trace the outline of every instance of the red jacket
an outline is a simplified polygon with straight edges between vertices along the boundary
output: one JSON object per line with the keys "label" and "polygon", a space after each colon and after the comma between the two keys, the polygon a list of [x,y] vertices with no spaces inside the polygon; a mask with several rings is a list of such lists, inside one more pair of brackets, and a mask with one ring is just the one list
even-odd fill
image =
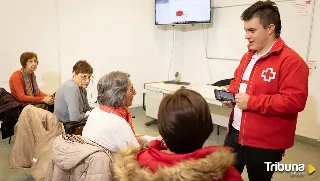
{"label": "red jacket", "polygon": [[[176,154],[164,152],[167,149],[160,141],[156,140],[150,143],[148,149],[144,149],[139,152],[136,157],[138,161],[142,168],[150,169],[155,174],[161,166],[167,168],[166,173],[171,177],[174,175],[180,178],[180,179],[184,177],[192,180],[196,178],[199,180],[199,177],[203,179],[206,177],[201,177],[202,173],[206,176],[213,175],[221,175],[218,173],[223,171],[226,165],[230,164],[229,159],[230,154],[225,152],[232,152],[228,147],[223,150],[218,149],[223,147],[211,146],[197,150],[194,152],[186,154]],[[232,165],[226,166],[227,170],[221,174],[224,181],[243,181],[240,174]],[[174,174],[169,175],[172,171]],[[181,173],[182,177],[176,175],[180,175]],[[169,169],[175,166],[175,168]]]}
{"label": "red jacket", "polygon": [[[249,79],[246,92],[250,97],[247,106],[247,110],[242,111],[242,116],[239,137],[239,144],[260,148],[271,149],[287,149],[293,146],[297,121],[298,113],[304,110],[308,95],[308,84],[309,68],[303,59],[293,50],[287,46],[281,38],[278,38],[269,53],[261,57],[254,66]],[[234,75],[235,79],[230,84],[228,91],[233,92],[234,94],[238,93],[239,86],[244,72],[255,51],[248,51],[242,58],[240,64],[236,70]],[[230,117],[229,127],[233,117],[233,111]]]}
{"label": "red jacket", "polygon": [[[25,84],[23,79],[22,72],[19,70],[18,70],[14,72],[10,78],[9,82],[11,93],[17,100],[23,103],[43,102],[44,97],[48,96],[47,95],[39,90],[39,94],[35,96],[27,96],[25,92],[26,92],[25,88]],[[29,76],[32,81],[32,78],[30,74]]]}

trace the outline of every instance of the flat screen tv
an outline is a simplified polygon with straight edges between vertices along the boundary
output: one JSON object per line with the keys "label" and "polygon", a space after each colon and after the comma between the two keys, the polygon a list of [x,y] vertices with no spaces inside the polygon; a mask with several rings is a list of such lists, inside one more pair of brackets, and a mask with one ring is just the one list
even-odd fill
{"label": "flat screen tv", "polygon": [[155,0],[155,25],[166,25],[187,24],[210,24],[211,22],[211,0]]}

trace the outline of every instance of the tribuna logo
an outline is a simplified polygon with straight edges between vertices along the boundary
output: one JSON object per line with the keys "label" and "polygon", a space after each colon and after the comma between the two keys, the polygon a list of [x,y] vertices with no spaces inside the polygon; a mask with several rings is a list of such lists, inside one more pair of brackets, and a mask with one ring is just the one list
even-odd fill
{"label": "tribuna logo", "polygon": [[305,165],[303,164],[282,164],[278,162],[273,163],[271,162],[264,162],[267,166],[267,171],[280,172],[287,172],[291,174],[293,176],[301,176],[305,175]]}

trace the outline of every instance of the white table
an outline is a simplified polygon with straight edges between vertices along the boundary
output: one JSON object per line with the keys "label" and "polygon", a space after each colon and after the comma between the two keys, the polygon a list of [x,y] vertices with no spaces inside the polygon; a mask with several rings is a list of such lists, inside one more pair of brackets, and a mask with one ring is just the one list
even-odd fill
{"label": "white table", "polygon": [[[221,103],[215,99],[214,90],[215,89],[221,90],[224,87],[219,87],[203,84],[192,84],[192,83],[188,86],[184,86],[187,88],[199,92],[205,99],[209,105],[213,123],[219,126],[227,127],[228,123],[229,117],[231,110],[230,108],[222,107]],[[147,116],[152,118],[157,119],[158,109],[161,101],[166,94],[173,93],[177,90],[181,88],[182,85],[172,84],[166,84],[162,82],[155,83],[147,83],[145,86],[145,91],[146,95],[145,99],[146,111]]]}

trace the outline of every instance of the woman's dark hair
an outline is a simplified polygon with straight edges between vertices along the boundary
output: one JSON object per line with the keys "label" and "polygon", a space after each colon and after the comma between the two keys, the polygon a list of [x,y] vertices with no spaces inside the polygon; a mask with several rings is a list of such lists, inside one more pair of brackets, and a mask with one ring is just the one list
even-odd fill
{"label": "woman's dark hair", "polygon": [[178,154],[189,153],[203,147],[203,145],[213,130],[213,125],[209,108],[208,104],[205,100],[199,93],[192,90],[186,89],[180,89],[173,94],[170,94],[163,98],[160,104],[158,114],[158,127],[160,134],[163,138],[168,148],[173,152]]}
{"label": "woman's dark hair", "polygon": [[23,68],[25,68],[26,65],[29,59],[36,58],[36,60],[38,60],[37,58],[37,54],[33,52],[25,52],[21,54],[20,58],[20,62]]}
{"label": "woman's dark hair", "polygon": [[252,5],[248,8],[242,13],[241,18],[244,21],[248,21],[254,18],[259,18],[260,24],[265,28],[267,28],[269,24],[274,24],[275,26],[275,30],[276,38],[280,37],[281,31],[281,22],[279,10],[275,2],[268,0],[266,1],[258,1]]}

